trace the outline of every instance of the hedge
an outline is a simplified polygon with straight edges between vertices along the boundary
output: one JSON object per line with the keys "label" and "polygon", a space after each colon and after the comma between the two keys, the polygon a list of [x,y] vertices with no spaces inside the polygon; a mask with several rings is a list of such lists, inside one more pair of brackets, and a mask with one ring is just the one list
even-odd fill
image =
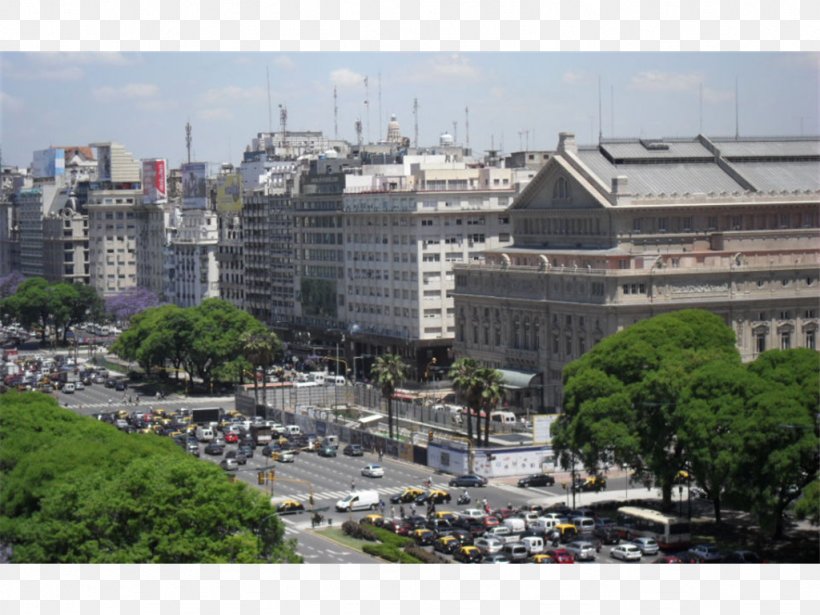
{"label": "hedge", "polygon": [[364,552],[386,560],[391,562],[408,563],[418,564],[421,561],[411,555],[393,546],[384,544],[377,544],[373,545],[367,544],[362,546]]}
{"label": "hedge", "polygon": [[416,545],[413,544],[405,546],[404,551],[410,555],[424,563],[437,564],[451,563],[450,561],[443,558],[434,552],[430,552]]}

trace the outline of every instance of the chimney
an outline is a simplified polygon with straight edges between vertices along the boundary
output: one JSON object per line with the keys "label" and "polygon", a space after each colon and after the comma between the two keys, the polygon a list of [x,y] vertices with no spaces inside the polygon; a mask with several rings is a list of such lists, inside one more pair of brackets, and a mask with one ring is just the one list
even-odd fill
{"label": "chimney", "polygon": [[621,202],[625,204],[629,203],[631,199],[627,198],[631,195],[628,191],[628,176],[620,175],[611,179],[611,193],[614,198],[614,204]]}
{"label": "chimney", "polygon": [[559,153],[563,153],[567,152],[577,154],[577,144],[575,138],[575,134],[571,132],[559,132],[559,143],[557,149]]}

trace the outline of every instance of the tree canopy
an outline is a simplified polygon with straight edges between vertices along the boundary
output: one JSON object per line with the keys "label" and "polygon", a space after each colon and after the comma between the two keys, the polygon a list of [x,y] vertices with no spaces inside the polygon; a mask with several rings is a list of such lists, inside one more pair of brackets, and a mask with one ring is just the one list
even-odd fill
{"label": "tree canopy", "polygon": [[811,350],[768,351],[748,365],[741,364],[733,332],[716,314],[699,310],[687,310],[661,315],[636,324],[608,338],[565,368],[564,413],[553,426],[553,445],[566,467],[576,458],[591,472],[612,462],[651,475],[662,491],[665,506],[670,503],[673,483],[679,471],[686,468],[713,501],[718,522],[723,499],[753,511],[759,520],[779,535],[784,510],[818,475],[817,413],[820,354]]}
{"label": "tree canopy", "polygon": [[377,357],[371,369],[374,379],[375,384],[379,387],[383,397],[387,401],[388,417],[388,433],[390,438],[393,438],[393,413],[392,396],[396,389],[406,377],[407,373],[407,366],[402,360],[400,356],[393,354],[388,354]]}
{"label": "tree canopy", "polygon": [[284,529],[264,495],[245,484],[230,482],[218,466],[196,460],[166,438],[150,434],[126,434],[107,424],[60,408],[53,399],[38,393],[6,393],[0,400],[0,545],[11,548],[13,563],[212,563],[299,562],[292,542],[283,542]]}

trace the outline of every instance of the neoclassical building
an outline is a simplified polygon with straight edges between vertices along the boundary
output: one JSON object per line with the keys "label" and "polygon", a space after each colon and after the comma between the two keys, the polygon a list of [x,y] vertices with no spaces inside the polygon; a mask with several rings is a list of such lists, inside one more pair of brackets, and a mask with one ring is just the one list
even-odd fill
{"label": "neoclassical building", "polygon": [[558,150],[508,210],[513,228],[513,246],[486,252],[486,262],[455,264],[456,356],[470,356],[502,371],[513,393],[513,405],[524,409],[561,408],[561,370],[604,337],[642,319],[681,308],[704,308],[721,315],[736,332],[738,349],[745,361],[770,348],[817,347],[820,247],[818,208],[820,201],[820,138],[713,138],[608,140],[595,146],[579,147],[571,133],[560,133]]}

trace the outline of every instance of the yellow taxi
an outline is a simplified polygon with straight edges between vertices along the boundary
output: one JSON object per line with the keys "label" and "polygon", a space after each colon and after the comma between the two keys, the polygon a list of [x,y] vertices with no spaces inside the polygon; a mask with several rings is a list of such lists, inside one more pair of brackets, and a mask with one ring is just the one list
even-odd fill
{"label": "yellow taxi", "polygon": [[433,543],[433,550],[444,553],[452,553],[461,546],[461,542],[454,536],[450,535],[445,535],[437,538]]}
{"label": "yellow taxi", "polygon": [[572,540],[577,537],[578,533],[578,528],[574,524],[568,523],[557,524],[553,529],[559,533],[559,540],[562,542],[568,542]]}
{"label": "yellow taxi", "polygon": [[407,503],[415,501],[417,497],[424,494],[424,491],[418,488],[412,487],[407,487],[402,493],[391,496],[390,500],[392,504],[396,504]]}
{"label": "yellow taxi", "polygon": [[462,563],[480,563],[483,557],[478,548],[474,546],[462,546],[455,550],[454,557],[455,560]]}
{"label": "yellow taxi", "polygon": [[450,495],[447,491],[439,489],[432,489],[417,496],[415,502],[421,504],[425,504],[431,501],[436,504],[445,503],[449,503],[451,499]]}
{"label": "yellow taxi", "polygon": [[304,505],[294,499],[286,499],[276,502],[271,502],[276,512],[280,515],[302,513],[305,511]]}
{"label": "yellow taxi", "polygon": [[436,537],[434,532],[429,529],[425,528],[420,528],[412,531],[411,536],[416,542],[418,544],[423,546],[432,545]]}
{"label": "yellow taxi", "polygon": [[451,522],[457,520],[458,516],[455,512],[443,510],[444,511],[435,511],[433,514],[433,518],[438,519],[442,519],[447,520]]}
{"label": "yellow taxi", "polygon": [[384,519],[383,515],[376,513],[372,513],[363,517],[359,522],[361,524],[368,524],[380,527],[383,525]]}
{"label": "yellow taxi", "polygon": [[548,554],[544,553],[539,553],[533,555],[530,559],[530,563],[541,564],[551,564],[555,562],[552,556]]}

